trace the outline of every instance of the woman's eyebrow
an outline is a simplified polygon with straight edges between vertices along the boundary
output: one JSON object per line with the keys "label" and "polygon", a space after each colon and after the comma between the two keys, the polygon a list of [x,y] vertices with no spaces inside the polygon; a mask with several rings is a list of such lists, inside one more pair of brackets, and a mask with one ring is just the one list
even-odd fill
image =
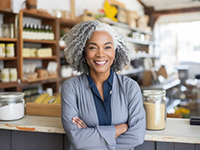
{"label": "woman's eyebrow", "polygon": [[108,42],[103,45],[112,44],[112,42]]}
{"label": "woman's eyebrow", "polygon": [[89,43],[88,42],[87,46],[91,44],[92,45],[98,46],[97,45],[96,43],[91,43],[93,42]]}

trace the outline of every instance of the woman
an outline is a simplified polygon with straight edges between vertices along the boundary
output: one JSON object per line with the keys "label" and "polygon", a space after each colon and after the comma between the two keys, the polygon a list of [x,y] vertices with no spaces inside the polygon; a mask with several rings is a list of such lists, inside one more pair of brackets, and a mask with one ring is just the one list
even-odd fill
{"label": "woman", "polygon": [[145,132],[145,113],[143,107],[142,96],[138,84],[130,78],[114,73],[123,69],[123,67],[129,63],[128,52],[132,48],[121,34],[109,25],[95,21],[87,21],[79,24],[70,30],[65,39],[66,45],[65,52],[65,57],[68,63],[76,70],[83,73],[82,75],[70,79],[64,82],[63,85],[61,94],[62,100],[62,122],[69,142],[67,144],[68,150],[75,150],[79,149],[84,150],[133,150],[135,146],[143,143]]}

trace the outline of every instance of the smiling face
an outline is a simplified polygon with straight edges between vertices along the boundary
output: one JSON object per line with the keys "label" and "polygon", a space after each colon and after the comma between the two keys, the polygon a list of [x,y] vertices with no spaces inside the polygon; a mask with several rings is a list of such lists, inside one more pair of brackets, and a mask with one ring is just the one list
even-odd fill
{"label": "smiling face", "polygon": [[86,44],[85,55],[86,53],[85,57],[86,61],[89,66],[89,69],[90,75],[98,74],[102,74],[102,73],[109,76],[110,72],[110,68],[112,64],[115,57],[114,43],[112,38],[111,35],[104,31],[95,31],[92,36],[87,42]]}

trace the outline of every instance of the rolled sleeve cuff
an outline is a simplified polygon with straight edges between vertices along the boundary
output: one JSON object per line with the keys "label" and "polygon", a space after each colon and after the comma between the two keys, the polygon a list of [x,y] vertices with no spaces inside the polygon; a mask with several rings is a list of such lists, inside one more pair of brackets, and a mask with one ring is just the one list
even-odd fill
{"label": "rolled sleeve cuff", "polygon": [[116,145],[115,134],[116,136],[116,130],[114,126],[96,126],[97,130],[101,136],[106,142],[107,143],[110,150],[114,150]]}

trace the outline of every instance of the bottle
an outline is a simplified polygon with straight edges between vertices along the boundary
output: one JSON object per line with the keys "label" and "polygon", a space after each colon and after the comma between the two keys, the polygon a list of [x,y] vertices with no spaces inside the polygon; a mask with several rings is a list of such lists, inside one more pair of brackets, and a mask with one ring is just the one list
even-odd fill
{"label": "bottle", "polygon": [[6,46],[6,57],[14,57],[15,55],[14,47],[14,43],[7,43]]}
{"label": "bottle", "polygon": [[23,28],[22,35],[23,39],[27,39],[27,24],[25,23],[23,24]]}
{"label": "bottle", "polygon": [[14,24],[12,22],[10,25],[10,38],[14,38]]}
{"label": "bottle", "polygon": [[2,68],[1,75],[1,81],[4,82],[9,82],[9,69],[7,68],[3,69]]}
{"label": "bottle", "polygon": [[44,29],[45,31],[45,35],[44,39],[46,40],[50,40],[50,39],[49,26],[47,25],[46,24]]}
{"label": "bottle", "polygon": [[52,28],[52,26],[49,26],[49,32],[48,30],[49,34],[49,38],[50,40],[54,40],[54,34]]}
{"label": "bottle", "polygon": [[46,36],[45,30],[45,26],[43,25],[41,25],[41,39],[44,40],[45,40]]}
{"label": "bottle", "polygon": [[146,129],[149,130],[160,130],[165,129],[166,125],[166,96],[165,98],[166,91],[164,90],[144,90],[143,93],[143,102],[144,108],[146,112]]}
{"label": "bottle", "polygon": [[5,44],[4,43],[0,43],[0,57],[5,57]]}

